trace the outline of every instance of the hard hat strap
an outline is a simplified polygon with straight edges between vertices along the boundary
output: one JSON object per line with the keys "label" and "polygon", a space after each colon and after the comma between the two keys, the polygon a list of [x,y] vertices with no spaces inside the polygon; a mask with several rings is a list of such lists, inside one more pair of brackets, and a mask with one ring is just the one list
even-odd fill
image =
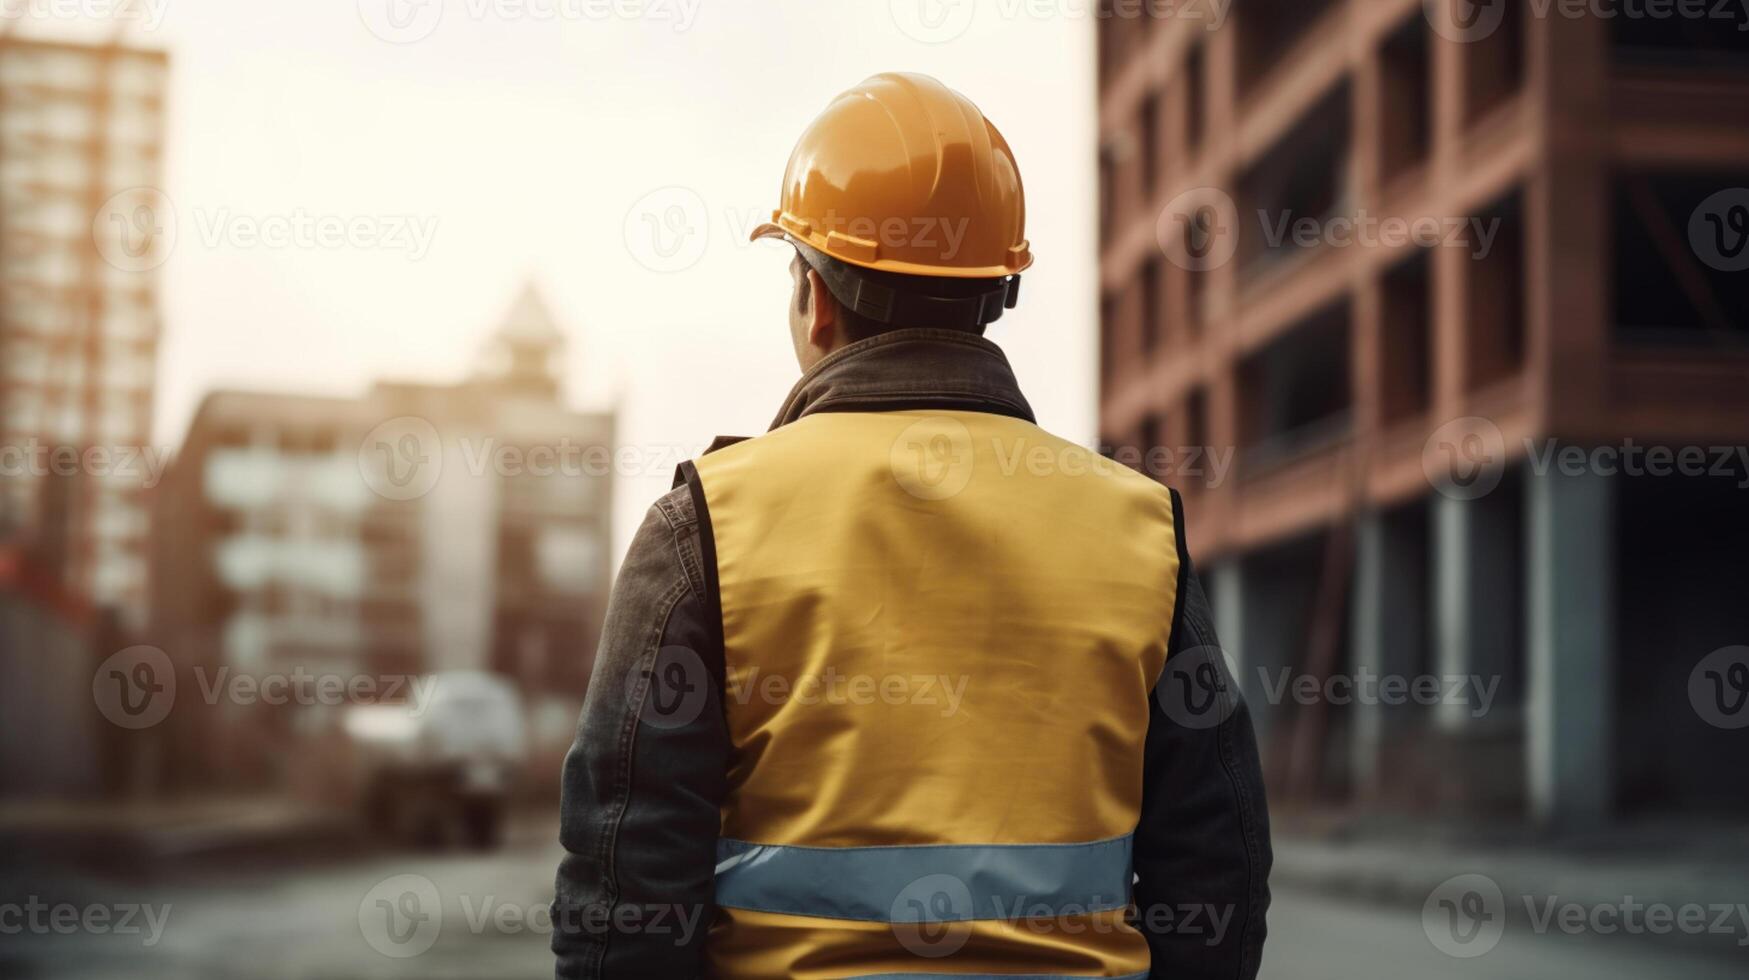
{"label": "hard hat strap", "polygon": [[820,273],[832,295],[843,305],[863,317],[880,324],[959,329],[972,329],[994,322],[1018,303],[1020,275],[1013,275],[995,281],[992,289],[964,296],[944,296],[897,288],[857,273],[852,266],[821,261],[814,249],[793,240],[811,267]]}
{"label": "hard hat strap", "polygon": [[973,328],[994,322],[1017,303],[1019,275],[1003,281],[998,288],[979,294],[961,297],[949,297],[897,290],[854,275],[854,295],[847,305],[857,313],[878,323],[925,327]]}

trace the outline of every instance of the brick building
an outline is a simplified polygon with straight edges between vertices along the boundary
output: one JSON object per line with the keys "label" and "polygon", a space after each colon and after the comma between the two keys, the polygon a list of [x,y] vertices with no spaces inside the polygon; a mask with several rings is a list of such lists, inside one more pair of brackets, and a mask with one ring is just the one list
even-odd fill
{"label": "brick building", "polygon": [[[1749,787],[1719,775],[1734,732],[1701,704],[1709,654],[1749,640],[1739,596],[1749,523],[1742,447],[1749,429],[1749,37],[1732,21],[1576,16],[1516,0],[1237,0],[1218,30],[1190,4],[1158,5],[1161,15],[1099,18],[1102,438],[1111,446],[1156,447],[1153,470],[1186,493],[1191,545],[1258,722],[1271,776],[1283,801],[1487,813],[1577,827],[1644,812],[1749,811]],[[1499,688],[1486,713],[1444,696],[1431,705],[1285,699],[1268,691],[1281,673],[1492,678]],[[1705,457],[1704,473],[1670,473],[1682,451]],[[1561,466],[1549,452],[1585,452],[1584,463]]]}

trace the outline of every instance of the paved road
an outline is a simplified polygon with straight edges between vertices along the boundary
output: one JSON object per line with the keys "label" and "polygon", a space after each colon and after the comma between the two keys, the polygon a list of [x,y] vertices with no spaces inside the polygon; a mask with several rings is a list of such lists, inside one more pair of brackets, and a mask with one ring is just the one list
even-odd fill
{"label": "paved road", "polygon": [[[510,849],[497,854],[377,854],[292,863],[263,859],[166,881],[102,882],[43,871],[30,878],[7,872],[0,882],[0,903],[19,903],[33,893],[46,908],[104,906],[116,920],[96,933],[83,929],[56,935],[52,910],[36,913],[44,927],[0,938],[0,976],[156,980],[459,978],[541,977],[550,975],[544,910],[556,857],[550,824],[520,827]],[[1512,925],[1489,954],[1458,960],[1436,950],[1428,939],[1418,910],[1362,905],[1289,890],[1279,892],[1264,976],[1270,980],[1570,980],[1742,979],[1749,953],[1736,957],[1662,940],[1538,935]],[[152,913],[134,912],[127,933],[118,928],[130,902]]]}
{"label": "paved road", "polygon": [[552,976],[544,909],[550,899],[558,852],[551,823],[515,827],[508,848],[495,854],[408,852],[326,857],[292,864],[266,855],[229,867],[144,882],[71,879],[63,873],[39,872],[33,880],[7,876],[0,901],[15,903],[32,893],[49,905],[109,908],[114,917],[133,904],[149,909],[163,926],[154,942],[145,912],[133,916],[133,934],[114,929],[55,934],[53,928],[0,938],[0,977],[115,978],[150,980],[383,980],[390,978],[503,978]]}
{"label": "paved road", "polygon": [[1271,934],[1261,980],[1362,980],[1366,978],[1401,980],[1733,980],[1749,976],[1749,948],[1734,954],[1712,939],[1705,949],[1677,941],[1629,936],[1580,936],[1540,934],[1516,920],[1507,923],[1497,943],[1483,955],[1462,959],[1446,955],[1431,943],[1418,910],[1360,904],[1303,892],[1279,889],[1270,917]]}

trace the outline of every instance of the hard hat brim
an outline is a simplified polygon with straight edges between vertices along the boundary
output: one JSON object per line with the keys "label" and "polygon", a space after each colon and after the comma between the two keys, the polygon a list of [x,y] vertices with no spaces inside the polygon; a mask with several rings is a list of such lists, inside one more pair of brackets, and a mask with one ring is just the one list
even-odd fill
{"label": "hard hat brim", "polygon": [[785,218],[780,216],[779,221],[764,222],[753,229],[749,236],[748,242],[769,238],[781,238],[794,244],[805,244],[823,254],[852,266],[899,274],[948,278],[999,278],[1023,272],[1033,264],[1033,258],[1025,242],[1014,250],[1016,261],[1009,265],[981,267],[947,267],[881,259],[871,260],[836,246],[835,236],[802,233],[778,223]]}

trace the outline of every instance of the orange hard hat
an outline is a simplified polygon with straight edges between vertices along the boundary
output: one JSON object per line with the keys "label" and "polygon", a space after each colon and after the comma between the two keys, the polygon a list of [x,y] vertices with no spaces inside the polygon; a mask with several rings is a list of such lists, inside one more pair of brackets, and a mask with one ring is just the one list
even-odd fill
{"label": "orange hard hat", "polygon": [[1014,276],[1031,265],[1032,257],[1025,235],[1024,193],[1016,160],[1000,132],[970,100],[927,75],[884,72],[837,96],[803,133],[788,162],[780,207],[751,237],[782,236],[852,266],[903,275],[975,279]]}

